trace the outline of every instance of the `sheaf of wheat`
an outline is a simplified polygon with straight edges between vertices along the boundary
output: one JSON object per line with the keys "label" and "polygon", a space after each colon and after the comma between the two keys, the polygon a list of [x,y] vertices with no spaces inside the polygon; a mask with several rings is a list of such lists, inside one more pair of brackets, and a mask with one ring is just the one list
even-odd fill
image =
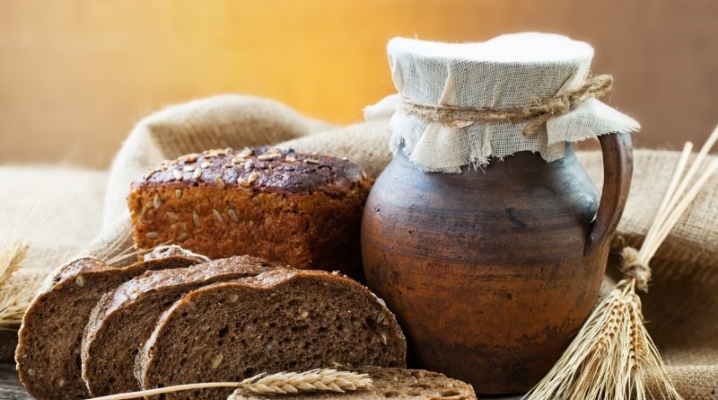
{"label": "sheaf of wheat", "polygon": [[636,290],[647,291],[651,275],[649,262],[667,236],[713,173],[718,169],[718,161],[704,163],[706,156],[718,139],[718,127],[716,127],[685,173],[692,150],[692,143],[686,143],[670,183],[652,224],[639,251],[629,246],[622,251],[621,271],[624,276],[617,284],[609,295],[598,304],[575,338],[551,370],[523,399],[528,400],[577,399],[596,400],[635,400],[656,399],[677,400],[682,398],[671,383],[658,350],[646,330],[641,309],[641,302]]}

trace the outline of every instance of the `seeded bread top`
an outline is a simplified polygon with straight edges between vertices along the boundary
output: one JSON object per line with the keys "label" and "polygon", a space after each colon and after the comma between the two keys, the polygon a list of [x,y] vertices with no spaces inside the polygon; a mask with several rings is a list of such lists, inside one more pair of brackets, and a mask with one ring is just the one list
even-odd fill
{"label": "seeded bread top", "polygon": [[151,171],[140,180],[133,183],[133,190],[148,186],[163,185],[169,183],[188,183],[194,186],[216,185],[221,187],[230,186],[258,189],[264,191],[299,192],[318,190],[341,193],[370,182],[366,174],[359,166],[346,160],[322,155],[311,155],[299,154],[291,150],[271,149],[267,147],[256,148],[211,150],[200,153],[189,154],[172,161],[163,161],[157,169]]}
{"label": "seeded bread top", "polygon": [[151,251],[143,255],[143,260],[148,261],[173,257],[183,257],[192,260],[197,261],[197,263],[201,263],[210,261],[210,259],[203,255],[192,252],[177,245],[165,245],[156,247]]}
{"label": "seeded bread top", "polygon": [[185,254],[178,254],[173,252],[162,256],[158,254],[147,258],[146,260],[137,262],[123,268],[115,268],[111,267],[104,262],[94,257],[88,256],[78,258],[70,261],[55,270],[44,283],[37,293],[36,298],[40,297],[44,294],[65,285],[69,282],[80,287],[84,285],[84,275],[101,274],[111,271],[115,271],[122,272],[127,271],[152,270],[176,263],[178,268],[191,265],[195,262],[204,262],[206,257],[202,256],[194,257],[189,257]]}
{"label": "seeded bread top", "polygon": [[[66,281],[71,280],[75,281],[85,273],[103,272],[108,268],[107,264],[94,257],[87,256],[75,259],[68,262],[54,271],[50,279],[46,280],[42,289],[38,291],[38,298],[41,293],[50,291],[53,287],[63,285]],[[81,286],[79,282],[77,286]]]}

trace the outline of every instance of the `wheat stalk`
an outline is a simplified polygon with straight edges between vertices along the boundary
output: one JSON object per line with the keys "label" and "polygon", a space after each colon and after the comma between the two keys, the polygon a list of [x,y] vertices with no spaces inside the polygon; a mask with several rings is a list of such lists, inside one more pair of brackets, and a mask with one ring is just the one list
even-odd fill
{"label": "wheat stalk", "polygon": [[119,265],[128,259],[137,258],[138,252],[134,244],[134,243],[124,248],[122,247],[130,240],[132,233],[129,229],[115,240],[113,244],[103,249],[96,255],[98,259],[102,260],[109,265]]}
{"label": "wheat stalk", "polygon": [[[530,400],[542,400],[557,399],[643,400],[651,398],[682,399],[669,379],[659,352],[646,330],[641,309],[641,302],[636,290],[647,291],[651,273],[648,263],[669,233],[714,172],[718,169],[718,162],[714,161],[705,166],[704,161],[710,149],[718,140],[718,127],[716,127],[693,161],[687,173],[683,174],[691,155],[692,143],[686,143],[665,195],[640,250],[629,247],[623,249],[621,267],[624,278],[618,282],[610,294],[600,301],[575,338],[551,370],[523,399]],[[704,171],[697,179],[693,179],[700,169]],[[657,393],[651,392],[651,387],[655,388]]]}
{"label": "wheat stalk", "polygon": [[342,393],[349,391],[368,390],[373,388],[373,381],[367,374],[329,369],[316,369],[299,373],[293,372],[282,372],[269,375],[263,373],[239,382],[217,382],[186,384],[134,392],[104,396],[95,398],[92,400],[124,400],[180,391],[213,388],[240,388],[229,396],[228,400],[238,399],[241,395],[240,390],[245,389],[260,394],[294,394],[304,392],[311,392],[328,391]]}

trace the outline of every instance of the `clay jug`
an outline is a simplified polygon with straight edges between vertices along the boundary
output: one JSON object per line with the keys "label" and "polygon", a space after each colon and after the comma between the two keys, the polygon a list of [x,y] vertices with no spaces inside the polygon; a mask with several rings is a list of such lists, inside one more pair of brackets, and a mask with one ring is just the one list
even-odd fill
{"label": "clay jug", "polygon": [[[477,394],[521,393],[529,389],[547,373],[595,306],[605,269],[611,238],[619,222],[628,193],[632,170],[631,140],[627,133],[638,129],[638,122],[597,100],[613,84],[609,76],[589,76],[593,47],[557,34],[524,33],[501,36],[482,43],[441,43],[399,38],[389,41],[388,53],[397,95],[389,97],[366,110],[367,119],[388,117],[394,158],[378,178],[368,198],[363,215],[361,239],[363,261],[367,284],[396,313],[408,339],[410,361],[414,366],[438,371],[473,384]],[[572,152],[571,143],[589,138],[599,138],[604,156],[604,186],[601,197]]]}
{"label": "clay jug", "polygon": [[366,203],[362,227],[362,254],[368,286],[396,313],[407,337],[411,364],[472,383],[477,393],[520,393],[528,390],[542,378],[557,360],[596,303],[607,260],[610,239],[618,224],[629,190],[632,168],[630,137],[626,133],[600,136],[603,153],[605,177],[601,198],[569,147],[564,158],[550,163],[530,152],[520,152],[501,160],[494,159],[484,168],[463,167],[460,174],[424,173],[399,151],[377,180]]}

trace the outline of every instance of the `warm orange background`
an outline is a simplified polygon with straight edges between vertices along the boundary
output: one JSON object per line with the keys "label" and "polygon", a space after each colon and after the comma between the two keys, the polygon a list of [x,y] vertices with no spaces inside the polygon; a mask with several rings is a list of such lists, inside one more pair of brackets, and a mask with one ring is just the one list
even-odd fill
{"label": "warm orange background", "polygon": [[272,0],[250,1],[226,0],[0,0],[0,162],[69,161],[95,167],[105,167],[131,127],[140,117],[164,105],[219,93],[238,92],[276,98],[311,116],[342,123],[361,120],[361,108],[393,91],[385,54],[385,41],[396,35],[451,41],[480,41],[502,33],[526,30],[558,32],[591,42],[596,49],[595,73],[613,73],[617,82],[609,103],[641,120],[644,128],[637,141],[646,146],[674,146],[689,138],[700,141],[718,121],[718,2],[714,0],[607,0],[601,1],[537,0],[420,0],[408,1]]}

